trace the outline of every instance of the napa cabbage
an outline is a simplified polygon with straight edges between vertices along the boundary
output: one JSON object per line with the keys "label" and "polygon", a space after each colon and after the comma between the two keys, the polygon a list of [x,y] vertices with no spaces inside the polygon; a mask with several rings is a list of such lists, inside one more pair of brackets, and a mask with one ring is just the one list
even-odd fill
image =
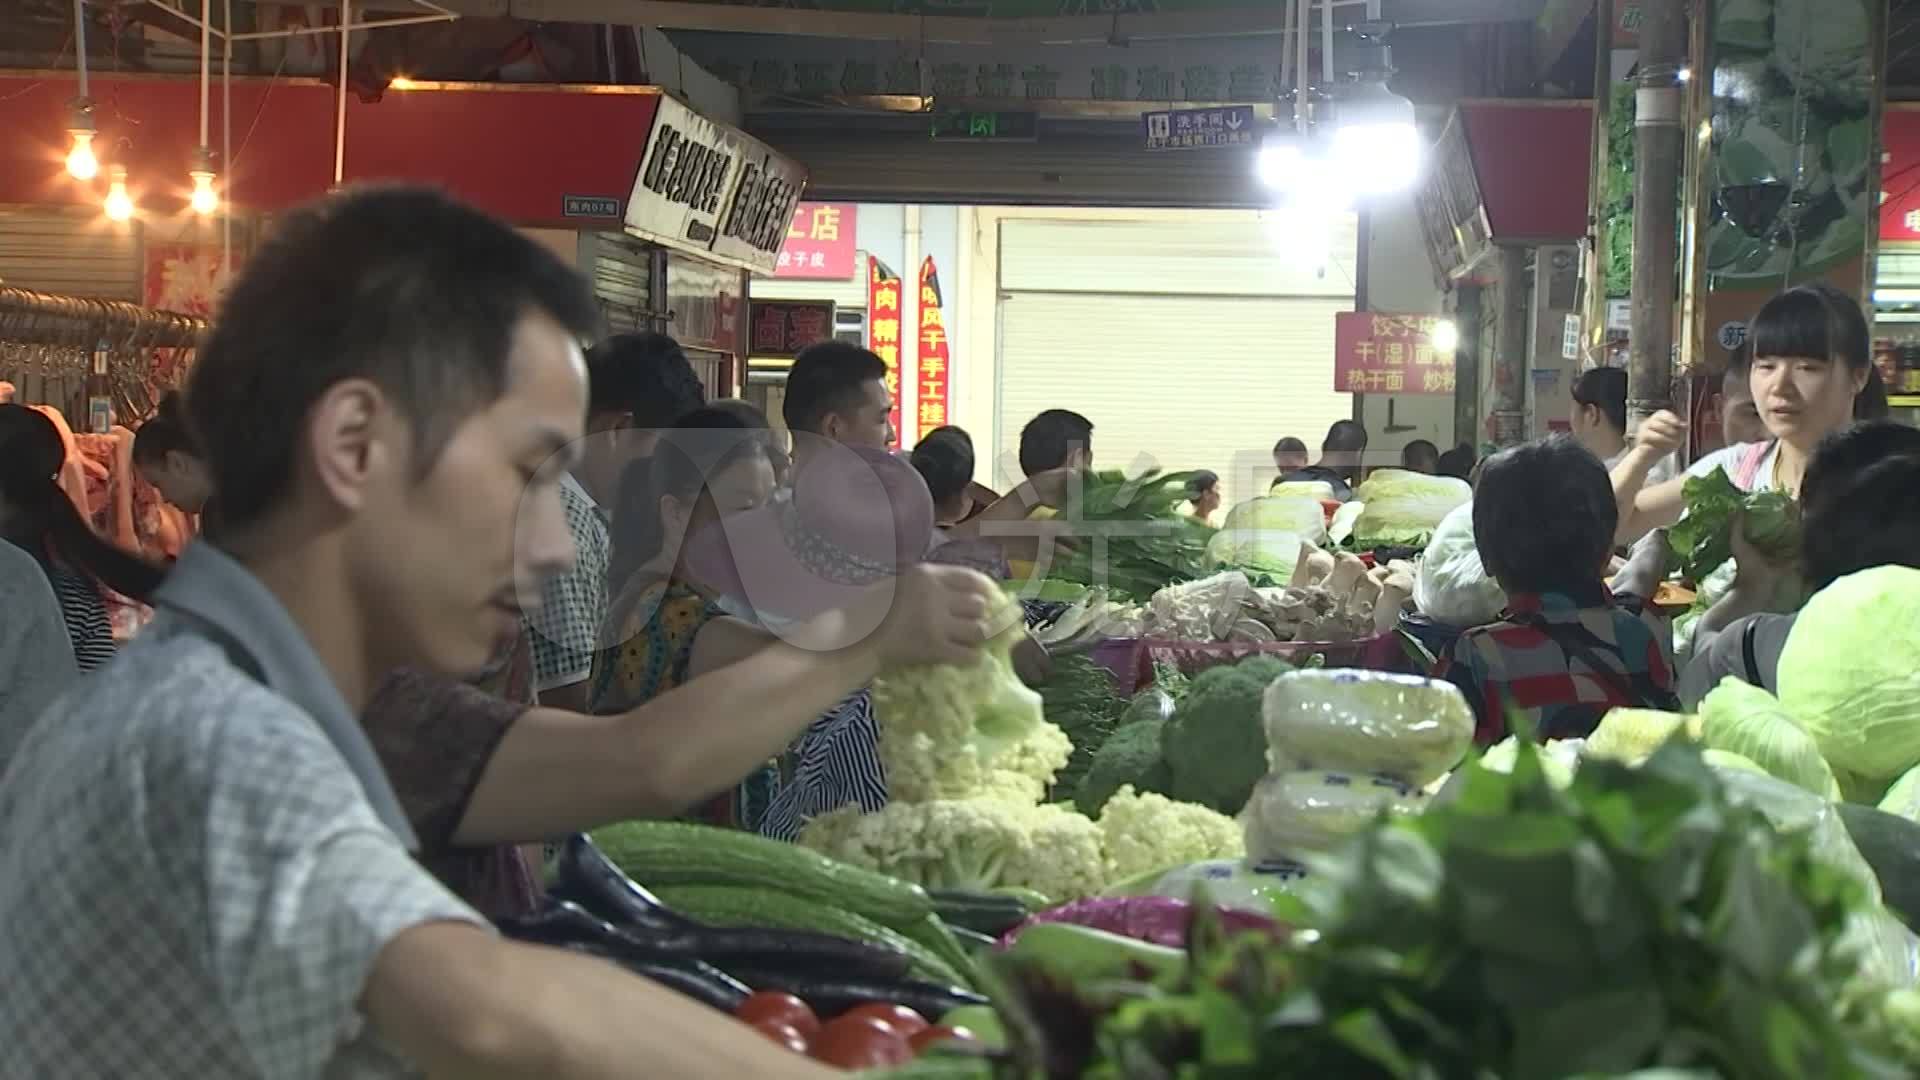
{"label": "napa cabbage", "polygon": [[1424,547],[1449,513],[1471,500],[1472,490],[1466,482],[1456,478],[1435,476],[1397,469],[1381,469],[1373,472],[1355,492],[1354,500],[1366,505],[1354,528],[1354,541],[1362,548],[1387,547]]}

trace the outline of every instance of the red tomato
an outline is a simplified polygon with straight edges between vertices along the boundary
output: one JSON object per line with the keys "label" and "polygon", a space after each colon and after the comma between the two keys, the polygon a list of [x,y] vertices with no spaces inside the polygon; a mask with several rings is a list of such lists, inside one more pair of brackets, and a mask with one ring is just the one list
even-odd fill
{"label": "red tomato", "polygon": [[772,1041],[789,1049],[798,1054],[807,1054],[809,1050],[808,1042],[798,1030],[789,1024],[774,1020],[764,1020],[754,1025],[754,1029]]}
{"label": "red tomato", "polygon": [[910,1037],[910,1047],[917,1055],[937,1045],[949,1042],[964,1043],[979,1043],[978,1036],[968,1028],[939,1025],[926,1028]]}
{"label": "red tomato", "polygon": [[845,1016],[870,1017],[888,1025],[905,1038],[911,1038],[929,1027],[928,1021],[915,1011],[902,1005],[879,1002],[874,1002],[853,1008]]}
{"label": "red tomato", "polygon": [[861,1069],[902,1064],[912,1059],[913,1053],[906,1039],[888,1024],[873,1017],[850,1016],[837,1019],[826,1026],[812,1047],[812,1056],[823,1063],[845,1069]]}
{"label": "red tomato", "polygon": [[822,1024],[805,1002],[793,995],[784,992],[760,991],[749,995],[736,1010],[736,1017],[745,1023],[756,1026],[768,1021],[786,1024],[798,1031],[804,1037],[810,1039],[819,1033]]}

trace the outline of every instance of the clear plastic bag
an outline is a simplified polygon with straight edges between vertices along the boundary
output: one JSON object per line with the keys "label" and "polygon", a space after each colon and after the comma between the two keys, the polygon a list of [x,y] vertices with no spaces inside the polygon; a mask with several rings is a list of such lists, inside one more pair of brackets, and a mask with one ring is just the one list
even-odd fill
{"label": "clear plastic bag", "polygon": [[1264,692],[1263,707],[1270,771],[1322,770],[1384,777],[1421,788],[1444,775],[1464,758],[1471,744],[1475,717],[1459,689],[1445,682],[1380,672],[1345,669],[1293,671],[1279,678]]}
{"label": "clear plastic bag", "polygon": [[1418,814],[1429,800],[1424,792],[1403,783],[1379,777],[1319,771],[1298,771],[1268,775],[1259,783],[1241,816],[1249,860],[1257,864],[1296,860],[1302,856],[1335,850],[1348,838],[1373,823],[1383,811],[1392,814]]}

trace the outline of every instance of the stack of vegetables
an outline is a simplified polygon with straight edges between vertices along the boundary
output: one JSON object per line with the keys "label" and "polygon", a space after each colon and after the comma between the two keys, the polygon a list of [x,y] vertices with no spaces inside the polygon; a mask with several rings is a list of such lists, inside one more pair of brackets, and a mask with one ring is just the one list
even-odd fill
{"label": "stack of vegetables", "polygon": [[[1673,567],[1682,579],[1696,585],[1695,603],[1675,622],[1676,645],[1680,653],[1688,652],[1697,620],[1730,590],[1735,574],[1732,539],[1737,520],[1747,541],[1761,554],[1782,565],[1794,565],[1800,549],[1801,528],[1798,505],[1792,496],[1780,491],[1742,492],[1722,468],[1707,476],[1689,477],[1682,488],[1687,510],[1682,520],[1665,533]],[[1773,598],[1767,610],[1794,610],[1806,599],[1803,586],[1795,579],[1781,582],[1782,595]]]}
{"label": "stack of vegetables", "polygon": [[1263,688],[1261,745],[1252,749],[1255,773],[1263,761],[1266,766],[1241,814],[1249,857],[1260,862],[1302,861],[1313,854],[1332,850],[1383,813],[1408,816],[1424,809],[1427,787],[1442,779],[1469,752],[1475,720],[1459,689],[1449,684],[1408,676],[1346,670],[1302,670],[1282,674]]}
{"label": "stack of vegetables", "polygon": [[1011,624],[971,667],[917,666],[884,672],[874,683],[873,697],[890,803],[875,814],[850,806],[815,817],[801,833],[800,843],[843,861],[929,888],[983,891],[1012,886],[1064,900],[1094,895],[1111,882],[1168,865],[1239,855],[1239,837],[1231,821],[1202,807],[1182,807],[1163,798],[1129,792],[1111,801],[1097,821],[1067,806],[1046,801],[1055,778],[1074,756],[1073,740],[1045,718],[1042,699],[1017,678],[1008,653],[1020,630]]}
{"label": "stack of vegetables", "polygon": [[1012,1060],[1006,1075],[1254,1077],[1538,1077],[1628,1075],[1722,1076],[1782,1080],[1905,1076],[1920,1057],[1920,996],[1862,974],[1863,943],[1854,930],[1875,905],[1858,878],[1826,861],[1805,832],[1783,829],[1743,800],[1692,750],[1671,747],[1638,768],[1593,760],[1564,789],[1549,782],[1532,747],[1521,746],[1509,776],[1476,765],[1460,770],[1453,798],[1418,816],[1374,822],[1346,844],[1296,897],[1286,916],[1316,934],[1231,934],[1202,917],[1178,971],[1150,963],[1078,977],[1014,958],[1003,962],[1012,993],[1000,999]]}
{"label": "stack of vegetables", "polygon": [[1197,578],[1206,572],[1206,553],[1216,530],[1179,512],[1189,497],[1188,484],[1196,474],[1191,472],[1164,474],[1154,470],[1137,477],[1109,471],[1087,474],[1070,497],[1062,516],[1071,522],[1079,542],[1074,550],[1056,555],[1046,572],[1048,579],[1109,588],[1117,597],[1143,600],[1167,585]]}
{"label": "stack of vegetables", "polygon": [[1375,469],[1355,491],[1352,502],[1361,506],[1352,523],[1351,548],[1361,551],[1419,551],[1426,547],[1435,531],[1450,512],[1471,501],[1472,489],[1466,482],[1455,478],[1423,474],[1399,469]]}

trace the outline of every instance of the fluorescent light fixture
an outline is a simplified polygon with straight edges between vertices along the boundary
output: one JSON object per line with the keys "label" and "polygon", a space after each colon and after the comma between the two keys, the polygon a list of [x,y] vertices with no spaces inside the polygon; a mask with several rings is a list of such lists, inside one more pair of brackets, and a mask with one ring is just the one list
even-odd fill
{"label": "fluorescent light fixture", "polygon": [[1911,304],[1920,303],[1920,288],[1885,288],[1873,290],[1872,299],[1875,304]]}

